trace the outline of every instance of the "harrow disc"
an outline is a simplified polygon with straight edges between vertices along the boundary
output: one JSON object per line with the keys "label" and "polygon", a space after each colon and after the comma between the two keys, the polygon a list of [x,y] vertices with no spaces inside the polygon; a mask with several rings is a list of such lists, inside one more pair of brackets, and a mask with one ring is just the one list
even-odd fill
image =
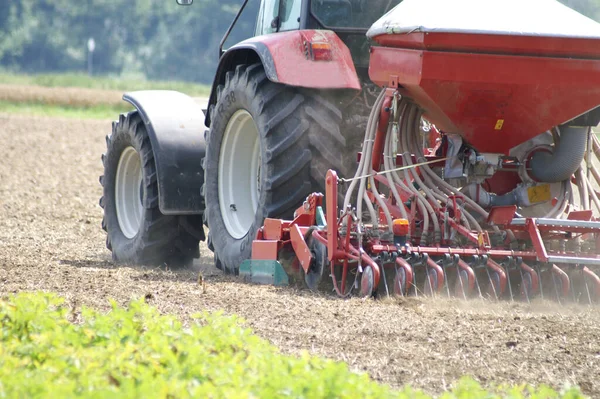
{"label": "harrow disc", "polygon": [[326,270],[328,270],[327,247],[312,236],[312,230],[309,230],[306,241],[313,257],[313,261],[309,267],[308,272],[304,273],[304,281],[307,287],[312,291],[327,291],[332,289],[332,284],[331,279],[325,278],[327,274]]}
{"label": "harrow disc", "polygon": [[458,275],[456,279],[454,291],[454,295],[459,298],[465,298],[465,299],[469,297],[471,293],[471,287],[472,285],[469,280],[469,275],[467,271],[462,268],[458,273]]}
{"label": "harrow disc", "polygon": [[560,301],[568,298],[570,291],[571,284],[567,273],[560,268],[554,265],[552,269],[552,279],[554,287],[554,293],[557,299],[560,303]]}
{"label": "harrow disc", "polygon": [[500,279],[500,275],[499,273],[494,271],[489,273],[489,281],[488,294],[491,298],[495,298],[496,299],[500,298],[502,294],[501,287]]}
{"label": "harrow disc", "polygon": [[427,271],[427,275],[424,284],[424,289],[423,291],[425,296],[431,296],[435,295],[438,291],[439,284],[439,280],[437,271],[431,268]]}
{"label": "harrow disc", "polygon": [[527,273],[525,273],[522,278],[521,289],[521,295],[523,299],[531,299],[535,293],[534,291],[533,284],[533,280],[531,274]]}
{"label": "harrow disc", "polygon": [[374,289],[374,275],[373,270],[371,266],[365,266],[362,273],[360,283],[360,288],[359,293],[361,297],[369,297],[373,295]]}
{"label": "harrow disc", "polygon": [[402,268],[396,268],[394,280],[393,291],[395,296],[407,296],[408,290],[407,278],[406,271]]}

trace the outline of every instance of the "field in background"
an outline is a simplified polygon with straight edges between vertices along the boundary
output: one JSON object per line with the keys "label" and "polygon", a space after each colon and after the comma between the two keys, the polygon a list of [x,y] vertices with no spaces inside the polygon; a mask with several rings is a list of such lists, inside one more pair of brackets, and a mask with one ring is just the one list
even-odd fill
{"label": "field in background", "polygon": [[145,90],[176,90],[194,97],[206,97],[211,89],[207,86],[182,82],[160,82],[131,79],[103,77],[91,77],[81,74],[62,74],[28,75],[0,72],[0,112],[88,119],[113,119],[120,113],[129,111],[132,107],[122,100],[123,93],[128,91]]}
{"label": "field in background", "polygon": [[30,75],[7,72],[0,71],[0,84],[7,84],[41,86],[57,88],[60,87],[73,87],[117,91],[121,92],[128,91],[153,89],[160,90],[174,90],[182,92],[195,97],[207,96],[210,91],[210,86],[178,81],[150,81],[134,77],[130,78],[122,77],[98,76],[89,76],[85,74],[75,73]]}

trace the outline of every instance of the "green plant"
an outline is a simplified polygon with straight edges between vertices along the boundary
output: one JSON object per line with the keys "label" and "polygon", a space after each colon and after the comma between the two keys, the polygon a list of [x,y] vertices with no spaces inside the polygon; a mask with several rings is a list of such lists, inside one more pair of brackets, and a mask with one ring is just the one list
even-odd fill
{"label": "green plant", "polygon": [[132,107],[125,103],[121,106],[103,105],[103,104],[86,107],[62,105],[48,104],[25,102],[20,102],[4,101],[0,100],[0,113],[8,113],[26,115],[35,115],[51,117],[82,119],[115,119],[121,113],[128,112]]}
{"label": "green plant", "polygon": [[32,74],[15,73],[0,69],[0,84],[25,85],[34,85],[46,87],[71,87],[123,91],[148,90],[173,90],[182,92],[191,96],[208,96],[210,93],[210,86],[194,83],[178,81],[163,81],[147,80],[139,76],[89,76],[85,74],[72,72],[58,73]]}
{"label": "green plant", "polygon": [[[0,398],[70,397],[103,398],[182,398],[186,397],[229,398],[430,398],[425,394],[408,387],[398,392],[372,381],[367,375],[351,373],[345,364],[317,358],[305,353],[298,357],[282,355],[277,349],[241,326],[239,318],[217,314],[198,314],[188,328],[174,317],[161,315],[142,300],[132,301],[126,309],[113,302],[111,311],[106,315],[85,307],[79,313],[65,304],[64,300],[53,294],[41,293],[19,293],[0,301]],[[532,388],[528,386],[501,387],[494,393],[488,392],[470,378],[461,379],[453,391],[443,394],[441,398],[567,398],[572,399],[582,397],[577,389],[570,389],[560,394],[547,387]]]}

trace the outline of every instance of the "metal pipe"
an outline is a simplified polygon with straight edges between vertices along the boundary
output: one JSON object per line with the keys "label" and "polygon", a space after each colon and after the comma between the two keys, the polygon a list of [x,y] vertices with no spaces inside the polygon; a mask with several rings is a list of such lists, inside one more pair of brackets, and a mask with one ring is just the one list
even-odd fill
{"label": "metal pipe", "polygon": [[584,158],[587,139],[587,132],[589,128],[585,127],[576,127],[564,126],[560,128],[561,138],[559,143],[555,145],[553,153],[549,153],[540,151],[534,153],[530,162],[531,170],[531,174],[537,181],[550,183],[563,181],[568,179],[576,172]]}
{"label": "metal pipe", "polygon": [[596,207],[600,212],[600,201],[590,181],[587,177],[584,176],[585,183],[588,187],[588,189],[590,196],[592,200],[596,206]]}

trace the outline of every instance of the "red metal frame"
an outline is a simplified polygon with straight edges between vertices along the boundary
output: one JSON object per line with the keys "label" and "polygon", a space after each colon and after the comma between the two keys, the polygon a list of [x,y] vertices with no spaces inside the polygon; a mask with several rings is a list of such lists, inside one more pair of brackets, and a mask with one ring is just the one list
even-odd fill
{"label": "red metal frame", "polygon": [[558,266],[554,265],[552,267],[552,273],[554,274],[560,279],[561,283],[561,287],[560,296],[565,297],[567,297],[570,291],[570,280],[566,272],[561,269]]}
{"label": "red metal frame", "polygon": [[[475,274],[472,268],[465,262],[461,259],[459,258],[457,262],[457,266],[462,270],[466,271],[468,278],[468,285],[466,294],[469,295],[472,293],[475,287]],[[465,288],[464,286],[463,289]]]}
{"label": "red metal frame", "polygon": [[[362,90],[349,49],[333,31],[321,30],[299,30],[265,35],[252,38],[237,45],[242,48],[247,44],[251,44],[256,47],[258,43],[268,55],[262,55],[263,63],[267,57],[275,68],[276,82],[292,86],[325,89],[338,89],[342,88]],[[329,55],[319,60],[313,60],[310,54],[309,46],[316,43],[328,45]]]}
{"label": "red metal frame", "polygon": [[551,57],[582,58],[600,59],[600,50],[597,39],[581,38],[510,35],[433,32],[415,32],[408,34],[389,35],[385,34],[374,38],[377,43],[386,47],[396,47],[435,51],[448,51],[495,54],[503,54]]}
{"label": "red metal frame", "polygon": [[290,229],[290,235],[293,248],[297,256],[301,266],[303,268],[304,272],[308,272],[311,262],[313,259],[311,252],[308,247],[306,243],[298,225],[294,224]]}
{"label": "red metal frame", "polygon": [[[494,271],[494,272],[498,274],[499,278],[499,292],[495,292],[495,295],[498,297],[502,296],[505,291],[507,283],[507,278],[506,274],[504,270],[500,265],[490,258],[486,262],[487,267]],[[495,291],[495,286],[494,289]]]}
{"label": "red metal frame", "polygon": [[444,285],[444,273],[442,267],[437,264],[434,260],[428,257],[427,260],[427,265],[435,271],[437,275],[437,279],[438,283],[437,287],[433,287],[433,288],[435,292],[439,292],[443,289]]}
{"label": "red metal frame", "polygon": [[506,153],[513,147],[534,137],[541,133],[597,106],[600,98],[600,59],[576,59],[557,57],[537,57],[509,54],[490,54],[479,52],[436,51],[406,48],[372,47],[369,75],[372,81],[381,86],[386,86],[391,76],[398,76],[398,85],[425,110],[425,116],[441,130],[461,134],[467,141],[481,152]]}
{"label": "red metal frame", "polygon": [[596,299],[600,299],[600,277],[593,272],[588,268],[584,266],[582,270],[583,272],[586,276],[593,284],[593,292],[596,298]]}
{"label": "red metal frame", "polygon": [[536,294],[539,290],[539,277],[537,273],[535,270],[526,264],[522,262],[519,265],[524,272],[530,275],[532,283],[531,288],[531,292],[532,294]]}

